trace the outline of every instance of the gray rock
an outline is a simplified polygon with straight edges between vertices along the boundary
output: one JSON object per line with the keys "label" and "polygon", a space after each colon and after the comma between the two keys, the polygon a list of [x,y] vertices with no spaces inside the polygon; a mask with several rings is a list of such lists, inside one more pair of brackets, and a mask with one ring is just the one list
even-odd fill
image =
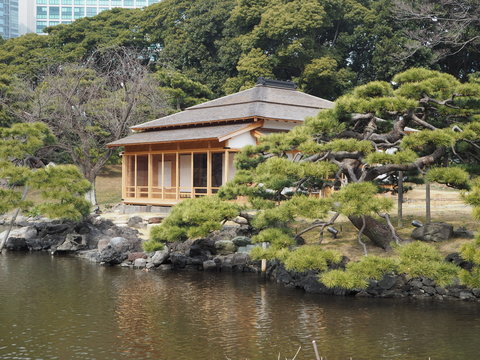
{"label": "gray rock", "polygon": [[392,289],[391,288],[395,285],[397,281],[397,277],[392,275],[386,275],[378,282],[378,286],[383,289],[386,290]]}
{"label": "gray rock", "polygon": [[167,260],[169,256],[169,252],[168,248],[165,247],[163,250],[157,251],[154,254],[151,258],[151,261],[154,266],[158,266],[162,264]]}
{"label": "gray rock", "polygon": [[146,267],[146,269],[151,270],[149,269],[154,269],[155,267],[155,265],[153,263],[149,262],[147,262]]}
{"label": "gray rock", "polygon": [[172,266],[169,264],[164,264],[160,265],[157,269],[163,271],[168,271],[172,270]]}
{"label": "gray rock", "polygon": [[64,252],[62,253],[74,252],[87,249],[87,246],[86,239],[85,235],[73,234],[67,234],[65,240],[62,244],[57,247],[55,252]]}
{"label": "gray rock", "polygon": [[224,255],[226,255],[234,253],[237,249],[236,245],[231,241],[229,240],[220,240],[216,242],[215,241],[215,246],[217,254]]}
{"label": "gray rock", "polygon": [[438,223],[431,223],[414,229],[411,235],[413,239],[424,241],[438,242],[445,241],[449,239],[453,236],[453,226],[445,223],[440,222]]}
{"label": "gray rock", "polygon": [[234,220],[235,223],[242,225],[248,225],[248,220],[245,218],[241,216],[237,216]]}
{"label": "gray rock", "polygon": [[475,299],[475,296],[469,291],[461,291],[458,296],[460,300],[471,300]]}
{"label": "gray rock", "polygon": [[100,252],[101,251],[109,245],[111,239],[108,237],[103,237],[99,239],[97,243],[97,248]]}
{"label": "gray rock", "polygon": [[112,265],[116,265],[121,263],[125,260],[127,259],[128,255],[124,252],[117,249],[116,249],[110,245],[109,245],[101,251],[99,253],[99,261],[106,264]]}
{"label": "gray rock", "polygon": [[134,262],[134,267],[137,268],[145,268],[147,264],[147,260],[143,258],[136,258]]}
{"label": "gray rock", "polygon": [[142,228],[146,225],[143,224],[143,220],[141,217],[137,216],[133,216],[129,218],[127,224],[129,227],[138,228]]}
{"label": "gray rock", "polygon": [[27,241],[23,238],[9,237],[6,242],[5,244],[5,248],[10,251],[28,251],[29,249],[27,243]]}
{"label": "gray rock", "polygon": [[246,246],[251,244],[251,240],[249,237],[243,236],[238,236],[234,238],[233,237],[232,242],[238,247],[246,247]]}
{"label": "gray rock", "polygon": [[206,271],[216,271],[218,270],[217,263],[213,260],[206,260],[208,261],[204,261],[202,265],[205,272]]}
{"label": "gray rock", "polygon": [[480,297],[480,288],[476,288],[472,289],[472,291],[473,295],[477,297],[477,298]]}
{"label": "gray rock", "polygon": [[468,239],[474,238],[474,234],[473,232],[468,230],[464,227],[460,227],[453,231],[453,237],[458,238],[470,238]]}

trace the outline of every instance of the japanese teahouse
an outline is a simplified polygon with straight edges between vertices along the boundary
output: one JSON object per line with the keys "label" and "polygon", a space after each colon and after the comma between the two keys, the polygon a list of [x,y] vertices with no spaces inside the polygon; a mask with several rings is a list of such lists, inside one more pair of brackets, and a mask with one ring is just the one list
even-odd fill
{"label": "japanese teahouse", "polygon": [[314,116],[322,109],[333,108],[333,102],[297,91],[294,83],[260,78],[255,87],[197,105],[188,108],[184,111],[131,127],[135,133],[122,139],[108,144],[109,148],[123,146],[125,150],[122,157],[122,196],[124,204],[167,206],[174,205],[183,199],[215,194],[221,186],[232,178],[235,172],[233,161],[234,155],[244,146],[257,144],[258,138],[264,135],[276,132],[284,132],[303,122],[306,117]]}

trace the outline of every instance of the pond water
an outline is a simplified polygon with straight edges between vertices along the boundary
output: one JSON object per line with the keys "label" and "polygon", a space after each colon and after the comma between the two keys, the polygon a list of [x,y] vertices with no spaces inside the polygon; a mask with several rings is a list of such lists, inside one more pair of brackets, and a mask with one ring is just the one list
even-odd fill
{"label": "pond water", "polygon": [[253,274],[235,274],[148,272],[127,269],[102,267],[75,258],[54,257],[44,254],[8,254],[0,255],[0,359],[218,359],[266,359],[292,358],[301,345],[302,349],[296,359],[315,359],[311,341],[316,340],[322,356],[330,359],[477,359],[480,348],[480,305],[471,303],[361,299],[310,295],[296,289],[287,289]]}

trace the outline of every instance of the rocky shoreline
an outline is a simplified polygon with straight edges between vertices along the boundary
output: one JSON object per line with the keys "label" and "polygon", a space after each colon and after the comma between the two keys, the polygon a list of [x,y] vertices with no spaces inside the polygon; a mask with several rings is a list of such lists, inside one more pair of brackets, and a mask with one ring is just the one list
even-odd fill
{"label": "rocky shoreline", "polygon": [[[260,273],[260,262],[251,260],[247,252],[254,246],[249,237],[249,229],[247,225],[232,223],[224,225],[222,229],[204,238],[171,243],[162,250],[146,254],[142,249],[142,240],[137,229],[131,228],[142,226],[138,219],[127,226],[120,226],[98,216],[93,216],[79,223],[39,218],[21,218],[16,221],[16,227],[11,233],[6,243],[6,250],[11,251],[46,251],[56,255],[73,255],[103,265],[119,266],[146,270],[179,271],[243,272]],[[449,300],[476,301],[480,302],[480,289],[470,289],[460,285],[444,287],[436,286],[433,280],[426,278],[407,279],[402,275],[386,275],[379,281],[371,280],[367,289],[349,290],[338,288],[328,288],[318,280],[318,271],[299,272],[288,271],[278,260],[267,262],[266,277],[287,287],[298,288],[310,293],[330,295],[364,297],[429,299],[437,301]],[[472,265],[462,260],[457,254],[450,254],[446,260],[467,269]],[[349,259],[345,258],[336,268],[344,268]],[[6,219],[0,219],[0,225],[5,225]]]}

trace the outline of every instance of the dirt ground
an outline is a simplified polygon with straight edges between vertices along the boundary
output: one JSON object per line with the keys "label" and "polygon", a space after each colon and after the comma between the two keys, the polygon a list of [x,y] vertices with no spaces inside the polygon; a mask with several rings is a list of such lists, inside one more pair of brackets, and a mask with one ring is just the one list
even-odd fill
{"label": "dirt ground", "polygon": [[[456,228],[462,226],[471,231],[476,231],[480,223],[472,218],[472,208],[463,202],[459,191],[440,185],[431,185],[431,212],[432,222],[446,222],[453,225]],[[397,196],[385,195],[391,198],[395,202],[395,206],[391,213],[392,222],[403,239],[408,240],[414,228],[411,224],[412,220],[418,220],[425,224],[425,211],[426,207],[425,198],[425,186],[418,186],[404,194],[403,213],[403,225],[399,228],[397,213]],[[326,232],[323,243],[326,248],[335,249],[352,259],[357,259],[363,256],[363,250],[356,238],[357,231],[347,219],[340,217],[335,226],[340,232],[339,237],[335,240]],[[446,242],[434,244],[445,255],[452,252],[459,251],[460,247],[472,239],[465,239],[460,238],[450,240]],[[369,243],[368,239],[365,239],[370,254],[381,255],[390,255],[391,253],[375,247]],[[313,231],[305,236],[307,242],[312,243],[318,243],[319,237],[318,231]]]}

